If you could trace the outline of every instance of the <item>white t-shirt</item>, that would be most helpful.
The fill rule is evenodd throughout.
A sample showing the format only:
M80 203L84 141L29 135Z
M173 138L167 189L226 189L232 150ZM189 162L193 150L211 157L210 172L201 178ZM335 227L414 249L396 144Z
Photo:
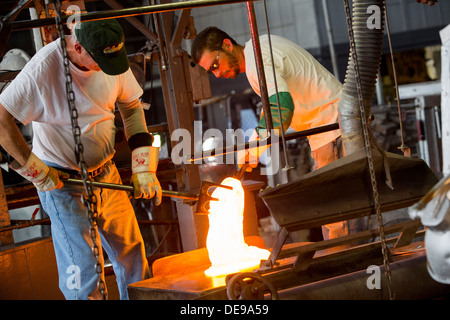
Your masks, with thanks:
M275 68L278 92L289 92L293 99L295 107L291 128L297 131L301 131L331 124L338 123L338 115L337 106L340 98L343 85L308 52L296 44L284 38L275 35L271 35L272 48ZM260 41L262 56L269 97L276 93L268 35L262 35ZM248 41L245 45L244 52L246 64L246 74L250 84L255 92L260 95L258 76L252 41ZM311 150L315 150L321 147L340 136L340 130L332 131L308 137Z
M38 51L14 80L4 91L0 96L0 103L18 120L25 125L32 122L33 132L33 152L41 159L69 169L79 169L74 153L74 137L72 132L71 115L66 94L65 77L60 39L58 39ZM78 114L78 124L81 130L84 158L89 171L94 169L111 159L114 155L115 134L114 115L116 101L126 104L140 98L143 92L129 68L126 73L116 76L111 76L102 72L90 71L82 71L70 62L70 70L72 78L72 85L75 96L75 104Z

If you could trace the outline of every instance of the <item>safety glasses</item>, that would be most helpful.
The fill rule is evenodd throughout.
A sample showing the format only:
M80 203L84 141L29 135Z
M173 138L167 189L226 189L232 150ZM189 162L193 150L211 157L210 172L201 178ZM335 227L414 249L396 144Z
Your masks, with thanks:
M220 51L221 50L218 50L218 54L217 56L210 66L208 70L209 73L211 73L218 69L219 67Z

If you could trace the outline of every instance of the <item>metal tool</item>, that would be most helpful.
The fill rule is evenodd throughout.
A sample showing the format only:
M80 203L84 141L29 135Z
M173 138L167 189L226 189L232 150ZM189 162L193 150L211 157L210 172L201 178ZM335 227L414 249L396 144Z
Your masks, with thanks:
M192 201L196 201L196 213L200 215L208 215L209 205L209 201L218 201L218 199L210 196L209 189L213 187L219 187L227 189L232 190L232 187L217 184L206 181L202 181L200 190L200 194L189 193L187 192L174 191L162 190L162 197L168 197L182 199ZM131 185L125 185L101 182L92 181L88 181L93 187L103 188L129 192L134 193L134 187ZM84 185L83 180L76 179L70 178L62 178L63 183L70 185Z
M244 175L246 171L249 166L250 165L246 163L244 164L243 164L239 171L238 171L234 174L234 178L238 180L242 180L243 176Z

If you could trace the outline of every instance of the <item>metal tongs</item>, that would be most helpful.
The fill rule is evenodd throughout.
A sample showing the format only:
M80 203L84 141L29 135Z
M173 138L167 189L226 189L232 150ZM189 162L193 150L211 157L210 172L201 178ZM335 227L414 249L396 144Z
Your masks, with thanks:
M208 215L209 205L209 201L218 201L219 199L211 197L210 188L217 187L223 188L231 190L234 188L231 187L213 183L206 181L202 181L200 190L200 194L189 193L187 192L174 191L162 190L162 197L168 197L182 199L192 201L196 201L196 213L200 215ZM95 187L102 188L124 191L134 193L134 187L131 185L125 185L101 182L87 181L86 183L90 184ZM84 185L84 181L82 180L70 178L62 178L63 183L70 185Z
M242 180L243 177L246 171L249 166L250 165L246 163L244 164L243 164L241 168L234 174L234 178L238 180Z

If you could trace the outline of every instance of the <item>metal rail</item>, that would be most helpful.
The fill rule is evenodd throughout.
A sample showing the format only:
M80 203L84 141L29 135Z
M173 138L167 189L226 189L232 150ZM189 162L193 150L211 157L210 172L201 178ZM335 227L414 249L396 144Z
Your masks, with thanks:
M245 1L241 0L193 0L187 1L173 3L161 4L130 8L83 13L78 15L80 22L84 21L103 20L113 18L120 18L167 12L172 11L201 7L248 2L257 0L249 0ZM5 22L4 26L10 26L12 31L26 30L31 28L35 28L55 25L56 23L54 18L46 18L44 19L30 20L25 21ZM61 22L64 23L72 16L61 16Z
M29 220L11 220L10 225L8 226L0 227L0 233L13 230L26 228L34 226L45 225L50 225L50 219L46 218L47 219Z

